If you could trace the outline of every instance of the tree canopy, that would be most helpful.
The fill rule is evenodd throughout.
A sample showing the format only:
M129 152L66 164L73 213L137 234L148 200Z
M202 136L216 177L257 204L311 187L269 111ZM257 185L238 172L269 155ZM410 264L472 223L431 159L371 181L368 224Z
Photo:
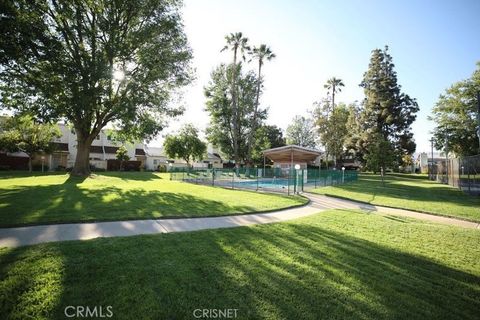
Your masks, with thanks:
M253 147L252 158L252 162L259 165L263 164L263 155L262 151L267 149L280 147L286 145L286 143L282 130L278 127L274 125L261 125L256 132L255 143ZM266 159L269 164L270 160Z
M287 127L286 134L286 138L287 144L291 144L298 145L303 147L307 147L314 148L316 145L316 133L314 128L314 124L312 119L297 115L292 120L291 124Z
M480 111L478 106L477 95L480 91L480 61L476 69L470 78L453 84L450 88L446 89L444 94L440 95L439 99L433 109L433 115L429 118L435 122L436 126L433 132L435 145L437 149L447 149L459 156L475 155L480 153L480 145L479 138L476 131L479 124L478 119Z
M206 99L206 110L209 114L210 118L210 122L206 131L208 140L214 145L219 147L222 152L231 159L235 159L239 162L246 162L248 151L248 139L249 133L254 129L254 123L261 125L266 117L268 111L260 107L256 108L257 83L258 79L254 71L242 72L242 65L229 65L221 64L212 72L210 81L204 91ZM232 107L232 103L233 95L232 94L231 79L234 76L238 77L235 83L237 95L236 112L234 113ZM235 145L237 145L237 155L235 152ZM252 121L255 116L257 121Z
M207 147L205 143L201 141L198 137L198 130L192 124L187 124L183 127L182 127L178 135L170 135L166 137L164 144L164 149L169 158L182 158L189 166L191 161L194 161L203 159L206 153Z
M320 143L324 146L327 153L334 156L335 161L343 155L345 150L346 139L349 134L347 126L350 110L344 103L340 103L334 108L330 108L330 102L324 101L318 104L313 113L314 118L319 137Z
M112 123L133 138L147 138L155 135L165 126L165 116L177 116L182 110L169 104L171 95L177 87L187 84L191 80L189 64L192 55L185 36L180 15L181 2L176 0L141 0L119 1L102 0L88 1L41 1L13 0L2 4L2 14L0 18L0 28L2 35L0 42L0 91L3 107L12 108L19 112L28 111L45 120L65 119L72 124L77 136L77 156L72 173L80 175L89 174L89 148L93 140L108 123Z
M382 135L385 141L391 144L395 154L394 158L399 165L404 154L412 154L416 147L411 130L411 125L414 121L419 108L416 100L401 91L401 87L397 82L397 74L394 68L393 60L386 45L384 50L377 49L373 50L368 70L365 73L360 86L364 88L365 97L360 114L361 121L358 123L362 126L361 133L362 131L361 141L358 146L364 148L359 154L367 154L378 146L378 134Z
M35 154L42 152L49 153L55 150L55 146L53 140L61 136L60 131L57 125L37 123L31 115L23 115L18 117L4 118L0 123L0 150L5 150L11 152L16 152L21 151L28 155L29 159L29 171L32 171L32 159Z

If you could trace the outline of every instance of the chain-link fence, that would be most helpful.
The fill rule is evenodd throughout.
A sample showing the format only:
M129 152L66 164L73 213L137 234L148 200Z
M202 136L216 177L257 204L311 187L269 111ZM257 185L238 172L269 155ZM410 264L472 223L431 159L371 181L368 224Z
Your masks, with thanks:
M357 180L358 176L356 171L323 170L315 169L304 169L262 168L203 169L195 168L173 168L170 174L170 179L200 184L224 187L235 189L241 189L260 190L293 194L315 188L339 184L351 181Z
M435 180L442 183L457 187L466 192L472 194L480 195L480 155L466 157L441 160L429 165L429 176L431 180Z

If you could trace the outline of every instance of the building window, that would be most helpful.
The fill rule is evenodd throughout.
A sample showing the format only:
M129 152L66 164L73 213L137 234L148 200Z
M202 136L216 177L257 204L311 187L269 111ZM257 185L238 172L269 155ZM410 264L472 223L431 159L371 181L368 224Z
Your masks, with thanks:
M112 140L110 135L107 135L107 140L110 141Z
M100 135L97 135L96 138L96 140L100 140Z
M154 165L157 165L158 164L158 160L156 159L154 159L153 162Z

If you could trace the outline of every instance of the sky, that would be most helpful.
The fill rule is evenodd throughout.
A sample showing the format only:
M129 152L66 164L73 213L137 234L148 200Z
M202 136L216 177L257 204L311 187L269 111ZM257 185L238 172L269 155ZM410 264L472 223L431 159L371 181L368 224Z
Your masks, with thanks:
M184 26L194 57L192 64L196 71L196 81L184 90L183 103L186 109L184 116L172 122L166 133L176 130L184 123L192 123L203 130L207 127L209 119L205 110L205 101L203 89L210 79L210 72L222 62L232 62L232 52L219 52L225 44L225 35L234 32L242 32L250 41L250 45L268 44L277 57L264 65L264 93L261 98L261 105L270 109L267 123L276 125L285 130L295 115L307 115L314 102L326 97L327 91L323 86L327 79L334 76L343 80L345 86L336 97L336 101L348 103L363 100L363 91L359 84L368 67L371 51L388 45L403 92L417 99L420 109L413 130L418 152L430 151L429 141L434 124L427 119L440 94L453 83L470 77L480 59L480 0L409 1L339 0L335 1L279 0L185 0L183 11ZM253 62L247 68L257 70ZM161 137L156 143L161 143Z

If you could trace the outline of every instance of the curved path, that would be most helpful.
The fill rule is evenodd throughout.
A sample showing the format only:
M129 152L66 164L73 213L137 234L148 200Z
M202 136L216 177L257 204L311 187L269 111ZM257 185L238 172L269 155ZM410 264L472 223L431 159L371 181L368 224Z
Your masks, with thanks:
M479 224L462 220L425 214L406 210L389 208L369 205L352 201L311 194L303 194L311 200L306 206L281 210L269 213L249 214L229 216L196 218L137 220L106 222L44 225L13 228L0 228L0 247L14 247L49 242L73 240L84 240L102 237L131 236L135 235L192 231L206 229L226 228L278 222L294 219L310 215L329 209L358 209L386 214L405 216L468 228L479 228Z

